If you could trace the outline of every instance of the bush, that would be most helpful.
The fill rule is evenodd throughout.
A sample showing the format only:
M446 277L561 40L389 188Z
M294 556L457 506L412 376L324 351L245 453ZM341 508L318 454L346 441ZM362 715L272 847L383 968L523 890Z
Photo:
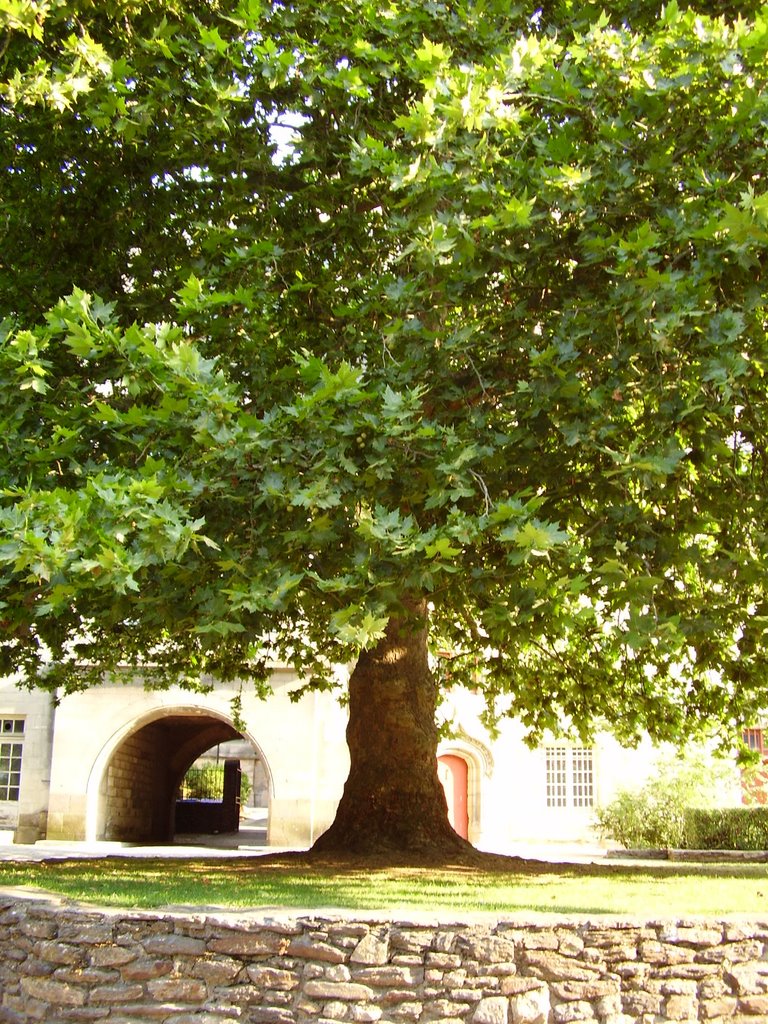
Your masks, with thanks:
M707 848L696 845L701 833L693 831L690 807L716 803L718 791L725 785L729 771L728 767L705 753L693 751L684 755L662 759L648 782L639 790L621 790L609 804L596 810L597 825L602 835L630 848L676 848L680 849Z
M184 800L210 800L219 802L223 799L224 781L224 764L195 765L188 769L181 785L180 798ZM245 805L251 786L250 782L246 775L241 774L240 799L241 805Z
M598 826L602 835L615 840L628 848L681 848L686 843L686 809L677 793L671 792L664 787L654 787L650 785L638 791L620 791L612 802L605 807L596 809Z
M747 851L768 850L768 807L763 806L720 808L713 809L689 808L686 815L687 848L694 849L743 850Z

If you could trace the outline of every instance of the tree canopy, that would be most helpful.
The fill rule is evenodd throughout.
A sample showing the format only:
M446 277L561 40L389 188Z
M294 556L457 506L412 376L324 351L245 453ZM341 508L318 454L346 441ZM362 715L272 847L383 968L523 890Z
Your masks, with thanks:
M0 670L61 692L87 686L118 666L134 666L160 685L217 676L266 682L270 658L286 659L315 687L333 684L331 668L385 642L388 622L426 619L440 684L466 683L486 694L490 714L520 717L533 741L564 725L676 740L714 724L729 735L767 703L766 258L768 251L768 6L625 3L606 14L593 4L516 5L494 0L292 3L235 0L1 0L0 149L3 243L0 253Z

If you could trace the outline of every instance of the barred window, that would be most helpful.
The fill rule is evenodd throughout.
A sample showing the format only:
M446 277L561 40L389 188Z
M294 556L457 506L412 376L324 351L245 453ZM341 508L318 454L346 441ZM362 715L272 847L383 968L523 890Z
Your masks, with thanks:
M546 802L548 807L567 807L567 748L557 747L546 747Z
M594 789L593 752L591 748L585 748L561 746L545 747L546 781L546 807L572 807L577 808L594 806Z
M768 754L768 745L762 728L748 728L743 731L743 741L749 749L764 754Z
M24 727L24 720L15 718L2 718L0 722L0 801L19 801L21 769Z

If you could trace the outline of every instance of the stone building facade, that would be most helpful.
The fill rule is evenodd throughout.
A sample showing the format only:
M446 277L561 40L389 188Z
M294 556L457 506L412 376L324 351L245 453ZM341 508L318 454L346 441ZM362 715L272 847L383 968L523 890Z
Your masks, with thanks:
M273 695L264 701L235 685L217 685L204 695L181 690L147 691L138 680L110 683L54 702L49 694L19 689L11 679L0 680L0 838L30 843L43 838L63 840L168 841L174 836L175 797L185 772L202 754L234 741L250 750L259 771L259 789L266 809L268 843L276 847L307 848L332 820L348 769L345 709L328 693L310 693L293 702L290 694L301 684L292 671L277 667L273 674ZM466 691L450 695L440 711L451 724L450 737L441 742L439 768L454 826L481 849L513 853L517 843L595 840L594 807L609 800L618 786L642 782L651 764L650 744L628 751L606 736L588 749L557 741L532 751L522 741L522 727L507 719L494 739L481 724L482 699ZM242 698L241 728L235 728L232 699Z

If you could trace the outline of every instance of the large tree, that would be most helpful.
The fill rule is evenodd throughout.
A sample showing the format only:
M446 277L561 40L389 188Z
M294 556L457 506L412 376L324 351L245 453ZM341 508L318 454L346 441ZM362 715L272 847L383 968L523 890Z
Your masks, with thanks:
M263 0L58 0L1 0L0 192L2 198L0 400L0 669L62 694L132 666L156 686L241 678L265 689L270 658L291 662L310 686L333 686L333 664L354 662L348 695L351 771L334 825L317 843L324 850L455 850L436 773L435 709L441 687L467 683L487 696L489 722L506 713L522 720L533 743L549 730L611 728L628 743L644 732L674 742L712 727L730 737L767 702L766 259L768 252L768 8L737 4L725 14L639 1L614 6L611 17L567 0L535 10L499 0L291 3Z

